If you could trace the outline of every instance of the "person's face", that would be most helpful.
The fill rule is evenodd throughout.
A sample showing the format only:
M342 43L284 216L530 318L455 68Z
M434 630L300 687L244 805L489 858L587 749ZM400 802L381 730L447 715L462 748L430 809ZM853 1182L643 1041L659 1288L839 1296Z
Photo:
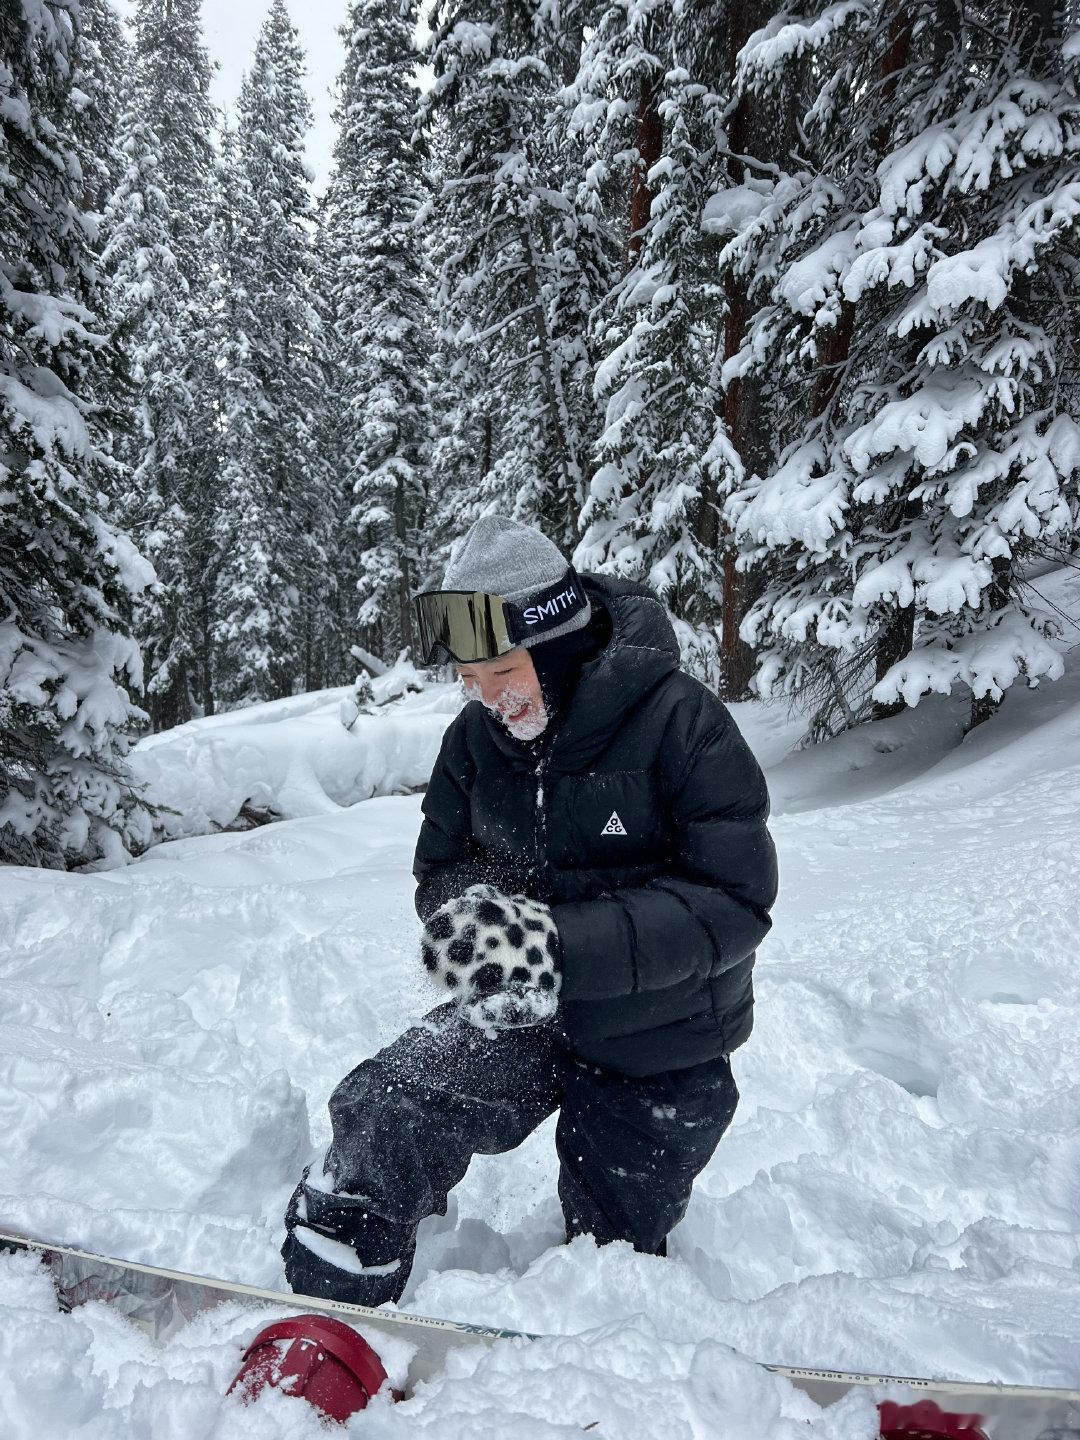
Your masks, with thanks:
M511 732L521 738L533 738L545 728L548 718L538 677L529 650L519 647L494 660L455 666L457 673L464 685L468 698L479 700L502 721Z

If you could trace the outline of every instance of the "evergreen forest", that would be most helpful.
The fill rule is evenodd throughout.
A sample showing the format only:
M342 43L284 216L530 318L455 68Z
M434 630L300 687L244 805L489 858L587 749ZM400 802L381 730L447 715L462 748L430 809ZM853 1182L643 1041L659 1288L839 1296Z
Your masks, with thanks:
M439 584L452 544L480 514L495 511L541 527L577 567L649 584L673 614L686 667L729 701L755 696L802 707L809 744L941 694L961 695L975 727L1020 686L1058 679L1080 624L1040 595L1040 573L1080 559L1080 10L1079 0L810 0L794 8L755 0L353 0L344 9L332 174L318 194L303 154L312 119L304 55L286 0L271 0L234 109L215 108L199 0L135 0L129 24L104 0L0 0L0 860L56 867L121 858L147 843L149 817L125 761L139 736L223 710L351 682L363 655L388 664L413 646L410 596Z

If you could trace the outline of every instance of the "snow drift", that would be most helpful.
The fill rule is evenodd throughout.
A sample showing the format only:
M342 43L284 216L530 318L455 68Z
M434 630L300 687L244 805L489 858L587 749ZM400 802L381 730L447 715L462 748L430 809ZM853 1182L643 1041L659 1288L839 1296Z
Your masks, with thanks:
M131 768L149 800L160 809L154 826L159 840L211 833L232 826L245 808L275 818L290 819L331 813L373 796L405 792L427 783L445 726L461 704L460 686L424 683L420 690L404 689L419 672L403 675L400 666L377 678L370 688L373 701L382 706L365 713L354 702L355 687L342 687L261 704L195 721L143 739L131 754Z

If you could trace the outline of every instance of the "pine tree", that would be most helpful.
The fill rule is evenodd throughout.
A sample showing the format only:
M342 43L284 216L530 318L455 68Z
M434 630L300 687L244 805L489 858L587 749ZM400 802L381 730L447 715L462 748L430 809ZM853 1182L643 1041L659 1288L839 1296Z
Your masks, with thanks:
M326 478L324 503L327 527L327 562L316 618L326 685L348 682L356 673L350 647L357 642L357 613L358 547L350 519L354 504L349 471L356 455L349 390L355 370L348 365L350 353L336 322L341 299L340 280L349 257L349 238L338 220L338 189L333 172L318 205L318 223L314 238L315 256L327 339L323 349L325 403L319 407L316 444Z
M762 693L808 692L817 700L812 732L819 735L958 685L968 688L978 721L1022 674L1031 682L1062 673L1053 621L1024 584L1023 560L1076 529L1080 431L1065 408L1062 381L1077 358L1075 328L1060 298L1076 292L1080 191L1077 186L1076 46L1051 29L1051 13L989 3L964 12L950 4L882 5L778 16L749 42L741 58L741 83L764 91L804 56L806 166L761 189L757 216L730 241L726 262L753 276L758 311L728 375L772 374L805 400L776 415L780 447L770 474L738 490L727 507L752 565L768 559L775 574L747 616L743 633L763 646L757 684Z
M131 51L119 19L109 0L80 0L71 93L78 98L74 108L72 137L76 145L83 179L83 202L91 232L94 252L99 262L107 238L104 213L125 169L120 122L129 85ZM94 377L92 398L101 410L102 449L108 461L103 473L112 499L124 499L130 477L122 458L132 431L131 413L133 394L122 335L113 334L117 343L103 351ZM112 330L116 327L111 309L106 318Z
M431 223L448 235L436 299L440 350L487 400L480 420L492 428L492 498L522 518L537 521L565 548L573 545L596 424L583 317L595 297L596 276L606 259L602 237L583 225L572 201L580 175L566 142L565 115L559 101L562 67L573 46L566 29L580 35L577 5L562 13L539 0L497 5L488 0L441 0L433 9L432 61L436 79L423 110L426 127L445 116L449 150L441 192L432 208Z
M431 348L426 311L431 298L417 231L417 215L425 198L422 159L412 140L417 55L411 39L416 19L401 0L354 0L342 33L347 51L337 118L339 128L329 210L339 265L331 283L337 372L343 389L338 394L348 448L341 469L354 493L349 528L357 552L357 620L368 648L388 659L412 643L411 596L418 549L417 522L423 510L430 445L427 388Z
M101 214L119 179L122 166L119 152L120 138L119 130L125 81L130 69L131 55L121 22L109 0L80 0L78 34L73 89L79 95L74 133L80 152L85 189L84 194L86 209Z
M280 582L272 567L279 540L266 477L259 471L261 383L252 337L258 334L259 322L253 310L253 280L259 257L250 248L261 221L246 169L238 158L235 132L226 128L214 175L214 218L209 236L215 261L210 335L220 372L221 420L221 501L216 516L216 549L222 558L215 595L214 639L218 648L217 669L222 699L228 704L252 703L273 693L272 663L277 638L271 620L274 591Z
M427 189L430 197L418 220L427 271L433 279L432 306L433 345L429 393L432 421L429 497L421 527L425 538L424 568L418 576L418 588L437 588L448 561L452 543L486 510L508 498L498 491L503 479L496 474L498 420L494 398L488 389L486 361L481 349L469 346L466 335L458 335L444 322L445 308L438 278L460 247L440 202L453 164L449 114L432 116L425 135Z
M680 24L670 4L632 5L617 2L606 10L587 48L576 96L579 123L588 136L595 164L624 176L626 270L599 316L606 355L597 371L597 388L606 401L605 422L581 522L588 527L577 552L578 564L650 582L679 616L706 625L718 615L722 600L718 549L700 544L697 524L717 402L717 321L724 299L701 238L701 216L719 138L717 98L680 63L691 58L693 23Z
M252 69L242 86L237 115L236 155L247 200L236 216L231 282L245 291L250 325L246 366L254 383L243 393L230 396L227 406L230 423L242 425L244 442L230 446L234 468L221 500L227 511L223 528L231 531L219 579L217 637L221 692L229 704L269 698L318 684L321 677L304 640L318 632L310 618L328 562L328 488L318 452L320 407L324 402L323 325L318 306L313 239L314 215L302 144L312 113L303 82L303 54L283 0L274 0L258 40Z
M715 0L687 6L664 0L609 0L594 18L576 82L571 86L574 128L585 140L585 185L578 198L578 211L613 216L620 238L623 272L592 316L597 392L606 409L581 522L586 531L574 557L579 565L644 580L656 587L674 614L685 664L729 697L740 698L747 685L746 660L735 643L742 601L734 586L734 546L720 524L718 497L724 478L755 459L749 399L733 406L720 385L723 348L746 319L739 295L723 282L709 211L719 186L726 190L747 159L741 152L762 138L733 100L729 71L733 46L748 7ZM772 143L784 137L771 127Z
M149 107L139 82L128 81L119 125L124 168L105 213L102 262L110 276L112 324L123 342L129 369L133 421L120 448L130 476L122 509L125 526L142 538L143 548L156 569L157 581L144 593L139 612L147 692L163 723L184 714L169 714L167 698L186 695L188 677L195 669L196 644L187 601L191 567L189 506L191 493L186 467L192 399L187 364L189 290L174 253L169 202L161 181L161 141L145 116Z
M125 687L141 685L140 656L124 619L133 597L151 576L146 564L103 512L100 415L93 401L103 357L100 292L76 137L85 96L71 84L78 50L77 12L68 4L17 0L0 12L0 316L0 589L3 617L0 623L0 859L53 866L98 859L115 860L146 837L145 813L133 791L125 760L129 728L140 718Z
M789 162L798 142L794 76L787 77L767 95L737 85L738 56L751 35L766 25L779 8L774 0L704 0L685 18L694 22L684 42L688 67L722 106L717 144L711 147L707 192L701 218L702 241L710 274L719 272L724 294L718 322L718 364L734 358L742 347L753 309L748 292L749 275L717 262L725 239L754 218L763 190ZM767 579L767 567L740 574L736 541L722 518L719 498L741 487L745 476L763 473L773 460L771 408L786 408L788 399L777 392L769 375L745 375L720 385L716 398L713 437L703 458L701 497L694 527L696 542L706 554L718 550L722 581L718 685L723 695L737 700L748 696L754 668L753 652L740 635L741 621Z
M137 0L134 19L136 75L142 94L142 118L160 140L160 178L168 205L172 243L178 265L193 292L197 292L206 279L207 259L205 236L209 221L209 178L213 167L216 115L209 94L213 68L201 37L200 0Z
M133 488L129 509L142 515L148 548L160 583L138 614L138 629L147 660L146 702L156 729L188 720L197 707L212 709L208 655L218 469L217 372L208 339L210 275L207 241L214 119L209 90L212 69L200 36L199 0L137 0L134 22L138 118L156 142L155 181L161 193L177 283L158 286L153 303L165 307L159 326L162 344L169 344L169 367L145 372L144 385L150 388L139 402L153 418L132 456Z

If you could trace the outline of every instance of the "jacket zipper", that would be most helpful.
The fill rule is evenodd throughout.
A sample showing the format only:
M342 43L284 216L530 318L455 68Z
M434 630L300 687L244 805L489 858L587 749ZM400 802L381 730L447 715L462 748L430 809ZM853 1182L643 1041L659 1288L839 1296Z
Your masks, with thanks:
M543 777L544 759L542 755L535 766L536 787L534 827L537 882L538 890L543 888L545 858L544 853L544 786Z
M552 888L547 872L546 845L546 811L544 781L545 768L549 760L561 721L552 721L542 734L535 753L537 757L533 772L536 783L534 818L535 856L538 898L546 902L550 897Z

